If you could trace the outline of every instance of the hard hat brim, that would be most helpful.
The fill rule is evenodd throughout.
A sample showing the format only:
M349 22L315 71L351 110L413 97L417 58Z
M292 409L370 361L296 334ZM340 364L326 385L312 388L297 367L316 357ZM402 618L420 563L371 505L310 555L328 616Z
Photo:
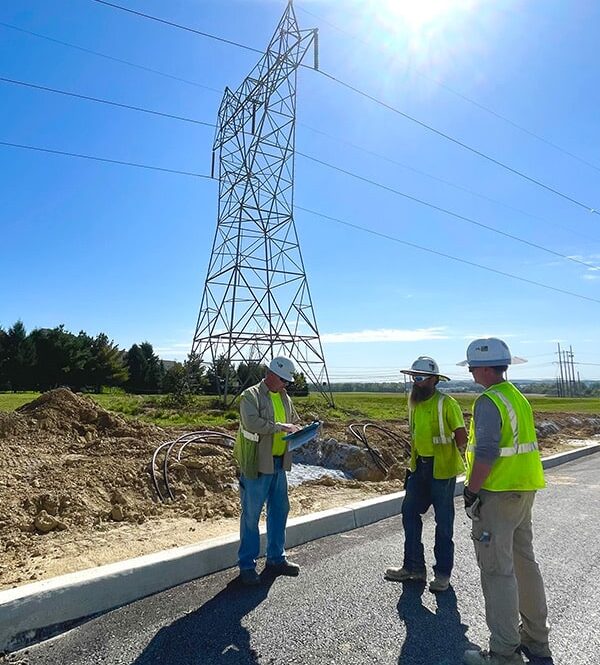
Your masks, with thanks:
M442 381L449 381L452 380L448 377L439 373L423 371L417 371L409 369L403 369L399 372L405 374L412 376L436 376Z
M456 364L459 366L483 367L509 365L514 365L523 364L529 361L525 359L517 356L511 356L510 359L500 360L496 361L484 360L479 360L468 361L466 359ZM493 362L495 364L490 364Z

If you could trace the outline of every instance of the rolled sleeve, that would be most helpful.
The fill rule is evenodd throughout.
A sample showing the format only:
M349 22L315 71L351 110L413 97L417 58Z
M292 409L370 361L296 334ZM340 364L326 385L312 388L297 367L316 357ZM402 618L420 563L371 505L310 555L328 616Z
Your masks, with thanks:
M475 438L476 442L475 455L475 460L490 465L492 465L500 454L499 443L500 445L502 422L500 413L496 405L485 395L476 401L473 415L475 426Z

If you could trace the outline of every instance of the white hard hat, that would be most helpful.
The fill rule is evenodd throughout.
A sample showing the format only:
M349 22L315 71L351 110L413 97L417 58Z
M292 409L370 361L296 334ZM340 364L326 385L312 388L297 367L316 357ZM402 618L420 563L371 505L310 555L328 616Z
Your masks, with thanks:
M402 373L414 376L415 375L424 375L437 376L444 381L450 381L449 377L440 374L438 365L436 361L430 357L426 356L419 356L412 364L410 369L400 370Z
M286 357L280 356L272 359L269 365L269 370L271 371L285 381L294 382L294 377L295 367L292 361Z
M506 366L512 364L521 364L527 362L525 359L514 356L512 356L508 346L504 341L497 338L479 338L470 343L467 349L467 359L458 363L459 366L480 367Z

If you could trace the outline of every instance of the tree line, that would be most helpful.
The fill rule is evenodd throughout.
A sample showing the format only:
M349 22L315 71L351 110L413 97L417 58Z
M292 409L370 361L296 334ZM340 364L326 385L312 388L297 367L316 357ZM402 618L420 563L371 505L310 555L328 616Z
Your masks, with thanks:
M131 393L208 394L220 394L226 379L229 392L255 383L265 376L266 369L261 363L241 363L236 367L223 357L208 367L190 354L184 362L163 362L154 351L152 344L147 341L132 345L128 350L121 349L103 332L94 337L83 331L73 334L60 325L54 328L37 328L28 333L23 323L18 321L6 331L0 326L0 391L43 391L62 386L68 387L75 391L100 392L106 388L119 388ZM294 394L308 394L308 387L304 375L298 372L292 387Z

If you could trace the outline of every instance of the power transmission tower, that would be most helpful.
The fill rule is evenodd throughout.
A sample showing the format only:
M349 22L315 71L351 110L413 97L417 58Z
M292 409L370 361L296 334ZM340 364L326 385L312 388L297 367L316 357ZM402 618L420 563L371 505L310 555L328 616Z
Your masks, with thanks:
M317 29L299 30L293 6L290 0L264 55L235 92L226 87L219 111L213 150L213 171L218 157L219 197L217 226L191 353L217 372L219 394L225 403L232 401L244 386L233 385L231 368L237 363L260 364L277 355L287 355L333 406L333 398L293 216L294 160L297 70L309 48L314 48L314 69L318 68Z

